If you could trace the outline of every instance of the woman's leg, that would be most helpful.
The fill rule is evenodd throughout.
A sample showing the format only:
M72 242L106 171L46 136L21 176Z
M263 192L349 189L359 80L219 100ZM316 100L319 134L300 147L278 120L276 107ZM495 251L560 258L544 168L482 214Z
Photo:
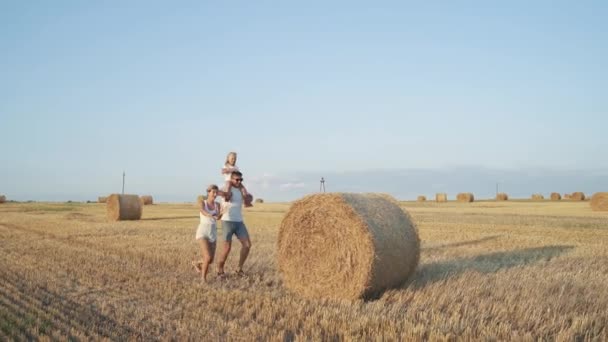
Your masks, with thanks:
M214 256L215 252L215 242L209 242L207 239L203 238L198 240L201 248L202 261L201 270L201 275L202 279L206 282L207 281L207 277L209 266L213 261Z

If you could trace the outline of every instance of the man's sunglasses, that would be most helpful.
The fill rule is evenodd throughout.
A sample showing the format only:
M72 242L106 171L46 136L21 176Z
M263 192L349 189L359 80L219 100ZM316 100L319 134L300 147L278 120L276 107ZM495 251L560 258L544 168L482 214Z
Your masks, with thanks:
M234 178L233 180L236 181L241 182L245 179L241 178Z

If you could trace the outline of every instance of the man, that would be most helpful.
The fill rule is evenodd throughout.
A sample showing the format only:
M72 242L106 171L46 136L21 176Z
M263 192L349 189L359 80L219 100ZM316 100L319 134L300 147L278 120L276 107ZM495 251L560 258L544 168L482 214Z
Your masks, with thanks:
M251 247L251 243L247 229L243 221L242 208L244 204L244 200L242 195L241 188L243 179L241 171L232 171L230 181L231 185L230 190L231 196L229 201L224 200L222 206L222 211L223 215L221 219L223 230L223 236L224 242L220 254L218 262L218 276L225 277L224 266L231 249L232 240L232 236L236 235L242 246L240 253L239 263L236 273L239 277L245 275L242 268L248 256ZM221 196L226 197L227 193L224 191L219 193Z

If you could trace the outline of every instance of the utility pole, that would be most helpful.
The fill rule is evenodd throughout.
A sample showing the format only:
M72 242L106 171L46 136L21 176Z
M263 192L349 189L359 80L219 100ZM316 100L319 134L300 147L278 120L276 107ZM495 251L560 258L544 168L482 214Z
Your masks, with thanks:
M124 195L125 179L125 172L123 169L122 186L122 194Z
M324 192L323 193L325 192L325 181L323 177L321 177L320 184L320 192Z

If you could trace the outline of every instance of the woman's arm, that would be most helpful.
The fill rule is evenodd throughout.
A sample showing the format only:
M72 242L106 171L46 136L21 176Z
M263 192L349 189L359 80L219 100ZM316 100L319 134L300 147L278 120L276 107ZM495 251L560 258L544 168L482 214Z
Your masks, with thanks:
M205 203L203 202L202 201L200 211L203 216L207 217L212 218L212 215L208 212L207 211L205 208Z
M224 210L221 205L217 202L215 204L217 209L218 207L219 209L218 213L215 219L220 220L223 215L224 211Z

